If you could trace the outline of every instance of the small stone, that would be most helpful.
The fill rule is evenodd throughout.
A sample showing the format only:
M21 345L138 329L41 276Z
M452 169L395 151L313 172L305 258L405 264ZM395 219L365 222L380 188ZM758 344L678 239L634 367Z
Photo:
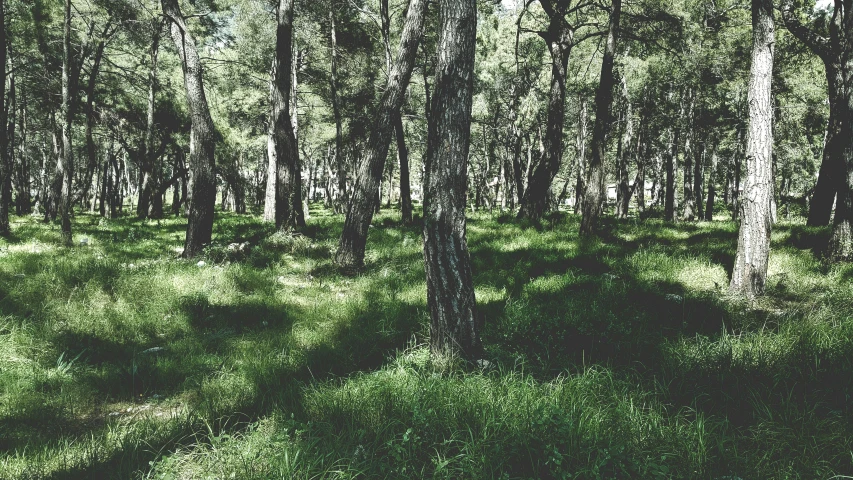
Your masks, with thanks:
M89 239L87 238L82 238L80 241L80 245L83 246L87 246L89 243Z
M203 261L199 261L197 264L198 267L202 267L206 266L206 263Z

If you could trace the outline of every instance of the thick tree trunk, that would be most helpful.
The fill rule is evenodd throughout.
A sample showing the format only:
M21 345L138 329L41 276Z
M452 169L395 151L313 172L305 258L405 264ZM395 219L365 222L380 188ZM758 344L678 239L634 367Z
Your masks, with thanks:
M602 204L606 194L605 183L604 161L606 153L606 141L610 120L610 109L613 98L612 94L614 81L613 68L619 32L619 27L621 11L621 0L612 0L612 5L607 40L602 63L599 88L596 94L596 119L593 127L592 148L592 155L590 159L587 185L584 200L580 230L581 236L589 236L594 234L602 213Z
M265 211L265 220L274 221L278 229L286 229L299 226L298 218L303 218L300 214L302 208L301 194L297 180L299 159L291 109L293 70L293 0L279 0L277 11L276 50L271 76L271 88L270 135L268 143L269 164Z
M424 250L428 303L431 316L430 333L430 346L434 355L475 360L482 350L479 334L480 323L477 315L470 258L466 238L467 163L470 146L470 130L473 90L477 13L476 0L441 0L440 27L434 97L432 109L434 123L430 132L428 154L426 161L424 221Z
M202 68L195 42L187 27L176 0L161 0L163 12L171 24L171 34L181 60L188 105L191 121L189 169L192 193L185 246L183 254L184 258L191 258L199 254L206 245L210 243L212 236L216 190L215 163L214 155L216 134L204 90Z
M422 35L427 3L425 0L410 0L408 13L401 38L400 48L378 108L372 122L372 126L350 202L343 231L335 258L338 265L345 268L356 268L363 265L368 228L377 205L377 191L382 178L391 138L394 133L394 119L399 116L406 89L411 78L419 42Z
M518 218L526 218L538 222L547 211L549 204L548 193L554 178L558 172L562 163L563 149L563 128L565 116L565 109L567 66L573 43L574 32L567 23L561 11L555 11L549 2L541 2L550 18L548 29L545 38L550 52L551 64L551 77L547 111L547 121L543 156L530 176L528 184L521 199Z
M752 0L753 47L749 89L749 128L747 144L747 175L742 203L742 219L739 231L738 248L732 275L730 289L732 293L748 296L760 295L764 293L770 249L770 237L772 225L771 206L773 191L772 163L773 129L772 77L775 37L774 39L773 0Z

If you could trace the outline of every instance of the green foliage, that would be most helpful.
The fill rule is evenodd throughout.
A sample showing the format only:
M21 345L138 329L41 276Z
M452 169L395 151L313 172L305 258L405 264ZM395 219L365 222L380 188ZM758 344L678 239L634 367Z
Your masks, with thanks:
M486 319L486 363L473 367L433 364L426 346L428 321L419 228L401 226L393 212L382 212L373 228L365 272L345 277L333 267L329 253L341 229L341 218L314 208L309 226L301 235L277 232L252 217L221 214L207 256L192 262L178 259L184 223L175 219L152 223L78 215L74 229L89 245L61 249L57 227L18 217L13 240L3 243L0 276L0 478L424 478L825 478L851 471L852 432L845 415L853 383L853 317L850 266L823 266L809 250L826 231L783 222L774 233L767 297L752 306L727 297L724 290L735 247L735 225L727 222L673 225L653 220L610 225L602 241L579 242L576 217L555 216L550 227L539 231L499 217L476 215L468 222L478 304Z

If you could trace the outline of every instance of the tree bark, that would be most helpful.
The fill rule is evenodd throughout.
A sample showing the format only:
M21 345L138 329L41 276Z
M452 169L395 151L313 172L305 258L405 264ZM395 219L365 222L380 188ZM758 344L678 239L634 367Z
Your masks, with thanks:
M72 133L73 109L72 105L73 97L73 87L71 83L70 73L72 59L71 42L71 0L65 0L65 7L64 34L63 47L61 124L62 157L57 166L57 175L61 174L62 182L59 205L59 209L61 216L61 235L62 243L67 246L72 246L72 232L71 221L73 169Z
M189 111L192 124L190 136L190 151L189 164L191 188L190 211L183 257L191 258L199 254L206 245L210 243L212 236L216 190L215 165L215 127L212 120L204 90L202 68L195 41L188 29L178 4L177 0L160 0L164 15L170 23L171 34L181 61Z
M749 88L749 126L746 155L747 163L747 176L744 188L744 197L741 202L742 219L739 231L738 246L730 287L732 293L752 297L764 293L768 264L772 223L771 205L773 193L772 161L773 139L773 125L772 76L775 39L774 35L773 0L752 0L753 49Z
M397 115L394 120L398 154L398 158L400 166L400 200L401 204L402 220L404 224L411 224L413 220L413 208L411 196L410 171L408 152L405 142L405 136L401 116Z
M395 129L394 122L395 117L399 117L404 95L412 74L425 19L427 0L410 0L409 8L401 39L399 51L377 110L372 122L370 133L350 202L343 231L335 258L338 265L345 268L357 268L363 265L368 229L377 205L377 191L383 175L390 142Z
M540 3L550 19L547 31L543 37L548 45L551 61L551 76L547 112L547 121L543 155L529 179L520 202L518 218L525 218L539 222L549 208L548 195L552 183L562 164L563 148L563 129L565 114L567 67L571 51L574 45L574 31L566 21L563 14L564 7L561 3L556 5L549 1L542 0Z
M707 179L708 190L704 215L705 221L712 221L715 207L716 187L716 176L718 161L717 157L716 144L712 148L710 167L708 174L708 181Z
M426 160L424 220L424 253L430 315L430 346L433 354L443 357L460 357L467 360L475 360L481 354L480 327L476 307L470 258L466 237L467 164L470 146L477 13L476 0L441 0L440 27L434 97L432 109L434 122L428 140L430 146Z
M301 197L296 179L299 159L291 109L293 70L293 32L294 0L279 0L277 10L276 50L271 75L271 88L270 133L268 144L269 164L265 211L265 220L274 221L278 229L286 229L299 226L298 218L302 208Z
M332 98L333 116L334 114L336 132L335 139L335 156L337 171L337 180L338 184L337 201L334 203L336 212L343 212L348 203L347 180L346 162L343 156L343 147L342 118L338 93L338 74L337 65L338 59L335 9L333 6L329 11L330 27L330 48L331 52L330 71L330 89Z
M684 157L682 177L683 183L683 191L681 221L693 221L695 218L695 197L693 191L693 169L695 141L696 131L694 119L695 97L691 88L688 92L689 101L685 129L685 140Z
M607 40L602 63L599 88L596 94L596 119L593 127L592 148L592 155L590 159L587 185L584 200L580 230L581 236L589 236L594 234L602 213L602 204L606 194L605 185L604 159L606 154L606 141L610 120L610 108L612 104L614 79L613 68L616 51L616 44L618 40L622 0L612 0L612 9L610 17Z
M156 161L154 149L155 109L155 100L157 85L157 75L160 32L160 24L158 20L153 32L150 50L150 65L148 83L146 129L139 155L139 164L142 176L137 207L137 217L144 220L148 218L151 208L152 196L158 188L157 175L155 163ZM163 217L160 215L155 218Z
M8 107L6 103L6 87L7 75L6 71L7 57L7 35L5 25L5 19L6 1L2 0L0 4L0 235L8 237L11 233L9 214L10 207L9 200L5 194L5 185L9 182L12 172L12 167L9 152L9 140L6 125L8 113Z
M624 126L623 134L620 141L620 149L618 157L619 161L619 180L617 206L617 218L626 219L628 215L630 203L631 191L629 183L629 167L630 163L632 142L634 131L631 100L630 99L627 84L627 80L623 74L622 79L622 96L624 104Z

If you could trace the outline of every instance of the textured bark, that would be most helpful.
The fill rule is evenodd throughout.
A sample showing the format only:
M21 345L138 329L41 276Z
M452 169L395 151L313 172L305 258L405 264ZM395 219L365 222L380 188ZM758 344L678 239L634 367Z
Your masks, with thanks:
M551 61L551 76L547 110L546 132L543 141L544 150L541 158L530 176L520 203L518 218L527 218L534 221L540 221L549 207L548 194L551 185L562 164L563 148L563 129L565 117L565 109L567 66L571 51L574 45L574 29L565 21L562 2L541 1L543 8L550 19L548 28L543 37L548 45Z
M274 221L278 229L285 229L300 226L299 218L305 218L300 214L302 209L300 185L297 181L299 161L298 150L291 111L293 71L293 28L294 4L293 0L279 0L277 11L276 50L271 75L270 99L271 103L268 148L269 161L265 211L265 220Z
M62 181L59 202L59 210L61 217L61 240L67 247L72 245L71 211L72 207L73 158L72 141L72 128L73 113L72 109L73 95L73 87L71 83L70 73L72 59L71 44L71 0L65 0L65 11L63 53L62 80L61 130L62 148L61 159L57 163L57 175L61 174Z
M210 113L204 90L202 68L195 41L188 30L183 16L176 0L160 0L164 15L170 23L170 31L181 61L188 105L191 121L189 168L190 173L191 191L189 218L183 257L188 258L196 257L211 240L216 192L215 161L215 129Z
M705 221L712 221L714 212L716 192L716 175L718 162L716 148L715 145L712 149L710 164L710 168L708 172L708 182L707 180L708 190L706 204L704 215Z
M774 49L774 28L772 0L752 0L753 45L749 87L749 120L746 157L747 178L744 187L744 197L741 202L742 219L739 231L738 246L730 287L732 293L752 297L764 293L770 249L770 237L772 225L771 205L773 192L772 161L773 139L773 105L771 92Z
M343 156L343 146L342 119L338 94L338 80L337 63L338 59L335 9L332 7L329 12L330 26L330 48L331 52L330 71L330 88L332 100L333 114L335 122L336 133L335 138L335 156L337 171L338 194L337 201L334 203L336 212L343 212L348 202L346 161Z
M696 218L701 220L704 216L703 189L703 167L704 161L707 151L707 145L703 145L702 151L697 150L697 154L694 160L693 181L693 192L696 209Z
M155 27L149 52L150 60L150 65L148 83L146 129L139 155L139 163L141 178L140 192L137 208L137 216L141 219L149 218L152 196L158 187L157 174L155 166L156 158L154 150L155 108L155 99L157 87L157 76L160 30L160 22ZM159 219L162 215L154 216ZM162 205L159 210L162 213Z
M612 7L605 50L601 70L599 87L596 96L596 118L593 128L592 149L587 178L587 184L582 212L580 235L585 236L594 234L602 213L602 204L606 193L604 184L605 180L604 163L606 152L606 139L610 122L610 110L613 99L613 87L615 79L613 73L613 68L619 32L619 27L621 12L621 0L612 0Z
M691 89L688 94L689 98L689 105L687 113L685 139L684 157L682 177L683 185L682 187L683 191L681 221L693 221L695 218L695 211L696 207L693 189L693 170L695 141L696 132L694 120L695 97Z
M403 224L411 224L413 220L413 208L411 196L410 175L410 170L408 154L408 150L405 143L405 136L401 117L398 114L395 118L395 129L400 170L400 198Z
M470 130L474 72L474 63L477 19L475 0L440 0L440 27L434 97L432 106L433 122L428 141L429 145L426 161L424 220L424 253L430 315L430 349L437 356L456 356L470 360L476 359L481 351L470 257L466 239L467 162L470 146Z
M395 129L394 119L399 116L414 66L419 42L423 31L427 0L410 0L409 9L401 38L399 50L377 110L372 121L370 133L350 202L343 231L335 258L339 266L346 268L356 268L363 265L368 229L374 212L378 205L377 192L383 175L390 142Z
M665 221L675 221L675 166L677 159L678 152L679 132L677 127L671 126L669 130L669 138L670 142L665 161L664 212Z
M19 146L19 157L17 173L17 180L16 184L17 188L16 209L18 215L24 215L32 212L30 168L30 163L29 152L27 147L28 135L28 113L26 97L26 91L21 87L20 102L20 109L18 117L21 140Z
M580 108L576 141L577 158L576 161L576 181L575 192L574 213L578 214L583 202L584 188L584 178L586 170L586 158L587 156L586 143L588 120L587 98L580 96Z
M9 139L6 127L8 112L8 107L6 103L6 87L7 75L6 71L7 57L7 36L5 26L5 19L6 1L2 0L0 4L0 235L7 236L11 233L9 216L10 200L5 193L6 185L10 180L12 173L12 164L9 152Z
M624 103L624 120L623 133L620 140L620 146L617 158L619 162L618 170L619 176L619 182L617 194L617 217L621 219L627 218L629 209L631 193L629 182L629 168L632 149L631 148L634 131L632 108L627 85L627 79L623 76L621 81L622 87L622 100Z

